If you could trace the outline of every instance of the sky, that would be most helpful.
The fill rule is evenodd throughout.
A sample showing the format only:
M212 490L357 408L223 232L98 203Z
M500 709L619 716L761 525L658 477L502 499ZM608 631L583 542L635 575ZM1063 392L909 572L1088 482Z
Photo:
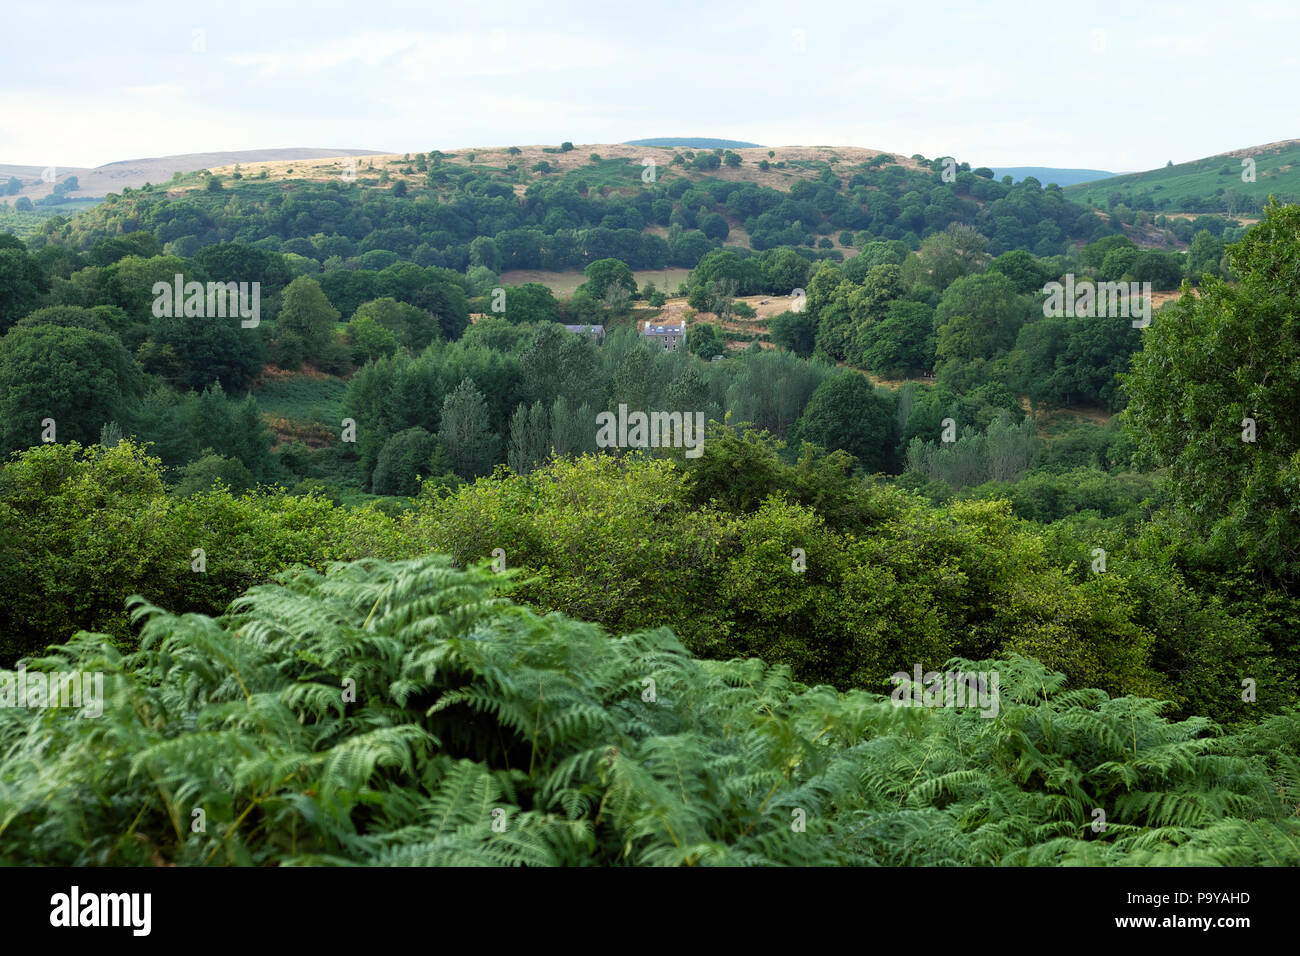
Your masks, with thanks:
M90 167L120 160L202 151L308 146L399 152L522 144L602 143L663 136L706 136L777 145L861 146L998 167L1032 165L1131 172L1300 136L1295 109L1300 4L1283 0L1236 3L879 3L874 0L820 3L648 0L596 2L273 2L122 2L118 1L8 4L0 76L0 163Z

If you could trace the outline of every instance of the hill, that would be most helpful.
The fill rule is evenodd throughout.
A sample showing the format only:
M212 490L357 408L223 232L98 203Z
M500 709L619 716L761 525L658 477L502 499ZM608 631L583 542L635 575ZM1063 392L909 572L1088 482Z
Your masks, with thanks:
M337 156L374 154L374 150L298 147L232 151L215 151L119 161L92 168L61 166L47 167L24 165L0 164L0 181L15 177L21 182L21 188L7 199L11 204L16 196L26 196L34 201L50 195L58 183L62 183L75 176L78 182L77 197L102 197L111 192L120 192L125 188L138 189L149 183L159 184L170 181L176 173L186 174L205 169L270 161L285 161Z
M714 169L692 160L691 148L622 143L575 144L572 149L537 144L502 147L471 147L427 153L428 160L485 174L510 176L518 194L534 182L579 174L588 185L629 186L640 182L646 161L655 163L657 180L681 177L698 180L707 177L759 185L787 191L799 180L818 180L827 168L832 176L849 178L862 164L875 160L899 165L912 172L929 171L929 166L899 153L864 147L792 146L776 147L735 147L740 163L736 168L720 164ZM349 167L346 157L308 164L277 160L259 163L240 163L244 178L257 178L265 171L269 180L338 180ZM421 153L356 155L355 171L361 183L370 172L379 177L387 170L389 182L404 177L412 187L425 184L427 169L419 169ZM229 176L234 171L233 166L207 167L216 175ZM673 163L679 155L685 161Z
M1028 177L1033 177L1044 185L1051 183L1064 186L1106 179L1118 175L1109 171L1086 169L1069 169L1048 167L1024 166L1022 167L1011 167L993 168L994 176L1000 179L1007 175L1012 176L1013 182L1019 182Z
M1132 209L1171 213L1200 213L1253 214L1262 209L1271 193L1281 202L1293 203L1300 200L1300 140L1289 140L1230 151L1205 158L1148 171L1121 175L1101 181L1071 185L1064 190L1071 199L1102 208L1121 203ZM1254 161L1253 177L1249 177L1250 167L1246 160Z
M1070 244L1091 241L1115 228L1081 204L1067 201L1059 188L1030 183L1008 186L963 162L951 182L944 179L942 162L859 147L796 146L709 151L633 145L568 143L268 161L217 167L148 188L127 190L58 229L79 248L143 224L159 231L167 253L188 256L226 236L251 230L317 262L381 251L461 272L471 263L469 244L479 237L492 238L498 252L488 257L494 271L579 269L598 258L620 258L634 270L694 267L709 249L724 245L760 253L783 246L797 247L810 260L851 256L867 241L898 241L906 249L953 224L969 225L987 237L991 255L1021 247L1046 256L1064 254ZM237 209L227 206L232 192L242 200Z
M626 141L626 145L660 146L669 147L673 146L696 149L731 148L757 148L761 144L723 139L695 137L661 137Z

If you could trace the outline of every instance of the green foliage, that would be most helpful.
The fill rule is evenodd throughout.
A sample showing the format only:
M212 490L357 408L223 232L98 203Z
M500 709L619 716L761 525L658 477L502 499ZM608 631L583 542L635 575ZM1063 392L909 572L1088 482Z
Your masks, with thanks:
M770 340L801 358L807 358L812 355L815 346L816 324L811 315L805 312L786 311L775 316L768 322Z
M241 494L253 488L256 482L252 473L237 459L214 454L208 454L194 460L178 470L178 480L171 493L183 497L207 491L217 485L226 488L235 494Z
M1186 294L1156 316L1124 384L1132 401L1129 412L1144 463L1169 468L1177 513L1199 535L1207 536L1215 548L1269 569L1274 580L1296 581L1300 555L1293 505L1300 455L1300 381L1296 377L1296 319L1290 304L1300 290L1290 265L1300 253L1295 237L1300 207L1270 207L1263 222L1229 252L1233 270L1242 280L1234 285L1210 277L1197 295Z
M299 276L285 289L276 327L282 333L294 333L304 342L305 359L312 360L323 354L327 342L332 338L336 324L340 318L338 310L332 306L316 280L306 276Z
M16 326L0 338L0 448L8 452L41 443L48 419L54 421L54 440L93 442L106 422L125 420L131 403L142 391L140 371L117 338L105 332L69 325Z
M48 282L44 274L28 254L26 248L20 244L0 246L0 332L4 331L37 306L41 294L48 291Z
M439 435L446 450L453 471L461 478L470 479L486 475L494 462L500 438L491 429L487 406L472 379L465 378L454 391L448 393L443 402Z
M429 475L429 468L436 444L436 438L424 429L417 426L398 433L387 441L380 452L372 480L373 492L381 495L414 496L419 492L419 476Z
M862 375L851 372L840 372L824 380L817 388L790 434L791 444L806 442L832 450L840 449L854 457L867 472L888 471L893 463L893 448L896 440L894 403L887 393L882 394Z
M690 353L696 355L703 360L708 360L717 355L722 355L725 351L725 347L718 335L716 326L709 323L696 323L691 325L687 332L686 339L686 347Z
M757 661L710 662L693 659L665 629L616 637L557 615L542 618L500 597L501 578L484 570L457 572L437 557L392 564L365 562L285 575L280 583L253 588L225 619L170 614L142 601L133 612L145 627L142 649L130 655L85 634L31 668L104 674L103 718L91 721L57 709L0 709L0 859L11 865L305 864L440 865L828 865L1297 864L1297 716L1279 717L1239 736L1217 738L1209 721L1168 722L1155 701L1063 688L1062 678L1023 658L949 662L952 668L998 673L998 710L990 719L973 708L898 707L885 697L802 685ZM1095 807L1107 813L1104 835L1089 830ZM187 825L196 806L206 813L203 833Z
M0 663L8 663L48 645L65 641L81 628L105 633L126 647L135 642L124 604L132 593L170 602L179 609L218 613L241 591L296 563L320 567L331 560L373 553L378 544L374 514L333 509L326 500L278 495L235 497L226 489L208 489L181 497L166 494L161 463L129 440L108 448L64 443L39 446L5 464L0 474L0 580L8 596L0 615ZM194 571L194 548L204 549L207 570Z

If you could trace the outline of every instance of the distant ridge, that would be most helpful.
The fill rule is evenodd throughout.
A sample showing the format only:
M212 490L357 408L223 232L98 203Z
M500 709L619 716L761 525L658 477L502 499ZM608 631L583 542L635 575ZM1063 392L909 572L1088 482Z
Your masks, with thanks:
M354 155L373 155L379 151L370 149L292 147L245 150L214 151L117 161L94 168L53 166L54 178L47 180L42 174L45 167L0 163L0 179L6 180L11 176L17 177L23 186L18 194L34 199L50 195L55 184L75 175L80 187L70 198L102 197L111 192L120 193L123 188L140 188L146 183L157 185L168 183L176 172L185 173L231 165L273 161L291 161Z
M731 148L758 148L763 145L749 142L701 137L661 137L654 138L625 141L625 145L663 147L684 147L696 149Z
M1054 183L1060 186L1065 186L1111 178L1119 174L1107 171L1086 169L1070 169L1033 166L1029 167L1016 167L992 168L996 179L1011 175L1014 183L1029 177L1037 179L1043 186Z

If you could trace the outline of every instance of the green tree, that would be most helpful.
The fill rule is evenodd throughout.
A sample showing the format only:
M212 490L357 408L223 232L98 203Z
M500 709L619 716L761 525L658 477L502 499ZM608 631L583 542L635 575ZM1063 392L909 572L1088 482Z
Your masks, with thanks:
M488 474L496 461L500 442L498 436L492 431L489 410L473 380L466 378L452 391L447 394L442 404L439 436L445 449L453 471L460 479L471 480Z
M348 335L352 348L353 362L358 365L370 360L383 356L392 355L398 347L396 336L387 328L382 325L369 315L359 311L348 324Z
M223 485L234 494L241 494L255 487L257 481L241 461L213 453L206 455L187 464L178 470L178 479L171 493L181 498L209 491L217 484Z
M860 336L862 343L861 365L877 374L884 376L900 376L932 369L935 357L935 339L932 310L923 303L904 301L893 301L887 304L884 318L867 326Z
M988 271L1003 273L1010 279L1016 292L1020 294L1031 294L1041 291L1044 284L1053 278L1049 269L1043 265L1037 257L1022 249L1017 249L999 255L989 264Z
M792 428L789 439L792 445L804 442L829 450L841 449L856 458L861 468L870 473L886 471L892 467L895 438L895 412L893 400L879 393L865 376L854 372L840 372L829 377L817 387L802 415Z
M629 295L635 295L637 291L635 279L630 268L622 260L611 258L604 258L589 263L584 270L587 281L584 286L591 296L598 301L603 300L611 287L616 285L626 289Z
M769 337L772 342L802 358L811 357L815 346L816 326L809 312L799 312L785 311L773 317L768 323Z
M1196 233L1190 245L1186 263L1186 277L1196 283L1200 282L1202 275L1208 274L1214 277L1222 277L1220 264L1225 254L1224 242L1206 230L1202 229Z
M550 417L550 435L551 451L559 457L583 454L596 451L595 439L596 435L595 413L589 404L583 403L575 409L564 396L558 396L552 406Z
M399 432L388 439L381 450L372 477L372 489L375 494L411 497L419 493L419 477L430 477L432 457L437 446L436 438L422 427L415 426Z
M1298 321L1292 305L1300 295L1300 282L1292 265L1300 258L1300 206L1268 206L1262 221L1228 252L1238 284L1208 277L1198 295L1184 294L1155 316L1123 384L1130 397L1128 416L1136 431L1142 463L1168 468L1178 517L1195 533L1212 541L1227 563L1253 565L1262 575L1290 582L1300 580L1300 522L1295 517L1295 489L1300 486L1300 365L1293 356Z
M523 391L531 400L539 401L548 407L558 397L563 396L575 405L591 393L599 378L600 363L597 348L589 335L570 333L558 325L551 323L540 327L520 356L519 363Z
M519 286L505 288L505 319L515 324L546 322L558 322L561 318L559 305L551 289L540 283L526 283Z
M65 326L16 327L0 338L0 444L6 452L40 444L46 418L55 421L55 440L95 443L105 422L126 420L131 402L141 394L142 380L134 361L114 336L84 328Z
M991 358L1010 349L1028 313L1028 300L1017 294L1011 280L998 271L956 279L946 290L935 311L935 321L937 328L936 355L939 360Z
M488 236L478 236L471 241L469 247L470 264L485 267L495 273L500 273L502 265L502 255L498 246L494 239Z
M942 292L957 279L982 269L986 265L988 240L971 226L951 222L946 229L923 240L917 256L908 258L904 264L903 278L909 284L921 283Z
M396 344L418 353L434 341L442 338L442 331L438 322L425 310L390 297L384 297L365 302L358 306L349 326L350 333L354 322L361 318L367 318L390 333Z
M725 352L725 346L718 334L716 327L709 323L701 323L697 322L688 329L686 337L686 345L689 352L706 361Z
M778 294L788 295L798 288L804 288L808 280L810 263L793 248L783 247L765 252L762 261L768 291Z
M335 328L340 316L338 310L333 307L316 280L307 276L300 276L292 281L284 291L277 322L277 331L283 333L294 333L304 342L305 356L309 360L319 357L333 337Z
M7 330L22 317L37 307L41 297L49 288L47 278L20 243L16 245L0 245L0 332Z
M538 400L530 408L521 402L510 421L507 462L511 470L517 474L527 474L545 461L550 451L550 434L546 410Z

